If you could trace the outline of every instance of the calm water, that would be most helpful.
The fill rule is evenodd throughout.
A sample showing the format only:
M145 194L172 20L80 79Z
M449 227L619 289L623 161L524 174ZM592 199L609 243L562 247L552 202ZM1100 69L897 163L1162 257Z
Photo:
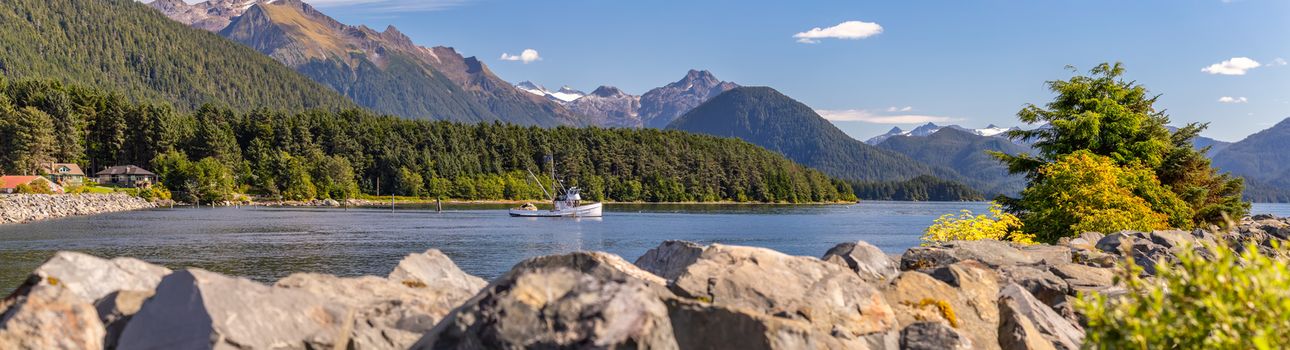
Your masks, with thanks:
M599 219L510 218L501 208L471 207L437 213L424 208L374 209L268 208L182 208L149 210L60 219L21 225L0 225L0 292L15 288L29 272L58 250L80 251L103 257L130 256L173 268L194 267L271 282L294 272L320 272L346 276L387 274L404 255L436 247L452 258L463 270L490 280L527 257L583 250L606 251L633 260L664 240L674 239L767 247L793 255L819 256L836 243L863 239L893 254L918 244L921 231L938 215L965 209L984 211L986 203L867 202L847 206L701 206L621 205L607 207L606 217ZM1290 205L1255 205L1255 212L1290 216Z

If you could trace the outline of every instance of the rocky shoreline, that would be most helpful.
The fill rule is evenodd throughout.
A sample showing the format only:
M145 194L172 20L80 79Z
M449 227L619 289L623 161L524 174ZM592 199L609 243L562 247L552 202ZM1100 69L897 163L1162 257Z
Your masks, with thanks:
M340 277L314 273L296 273L269 285L194 268L175 271L127 257L107 260L75 252L60 252L32 273L26 283L0 303L0 349L312 348L401 349L555 348L650 349L1075 349L1084 345L1082 318L1071 305L1081 292L1126 293L1115 281L1115 266L1131 257L1140 265L1172 259L1180 251L1204 242L1253 242L1267 248L1290 237L1290 218L1248 217L1232 230L1089 233L1052 245L1021 246L997 241L962 241L912 248L894 260L866 242L841 243L818 258L788 255L763 248L667 241L632 262L604 252L584 252L528 258L491 283L462 271L446 256L435 249L407 256L385 276Z
M88 215L153 208L157 205L141 198L123 193L113 193L111 194L61 194L57 195L35 194L10 194L0 195L0 224L13 223L21 223L72 216Z

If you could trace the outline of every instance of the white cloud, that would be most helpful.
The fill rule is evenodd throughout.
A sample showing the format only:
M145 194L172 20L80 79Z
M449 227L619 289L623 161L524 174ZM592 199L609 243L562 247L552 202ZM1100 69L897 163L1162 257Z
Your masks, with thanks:
M502 53L500 59L506 61L520 61L526 64L536 61L541 60L539 53L533 49L525 49L518 55L513 55L505 53Z
M864 110L849 109L851 110L816 110L816 112L826 119L832 121L854 121L878 124L919 124L931 122L936 123L953 122L961 119L957 118L940 116L902 114L900 115L880 115Z
M1209 66L1202 69L1202 72L1211 74L1230 75L1244 75L1249 70L1262 66L1260 63L1247 57L1236 57Z
M1246 103L1249 101L1246 97L1239 97L1223 96L1218 99L1218 102L1223 103L1229 104Z
M1284 66L1288 64L1287 60L1279 57L1275 59L1267 66Z
M886 109L887 112L908 112L913 110L912 106L899 107L893 106Z
M793 37L800 43L807 43L812 44L820 42L820 39L829 39L827 38L854 40L866 38L883 32L883 28L877 23L858 21L846 21L834 26L825 28L816 27L804 32L797 33Z

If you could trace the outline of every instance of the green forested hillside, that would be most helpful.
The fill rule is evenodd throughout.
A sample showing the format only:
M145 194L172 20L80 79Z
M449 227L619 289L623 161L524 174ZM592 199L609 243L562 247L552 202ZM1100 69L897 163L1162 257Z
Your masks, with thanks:
M807 106L767 87L741 87L727 91L692 110L672 123L667 128L717 136L739 138L782 154L802 164L846 180L879 182L908 180L921 175L955 178L953 170L928 166L903 155L879 149L854 139L844 133Z
M284 199L347 198L359 193L394 192L405 195L469 199L537 199L543 194L527 179L527 169L542 175L551 168L543 159L550 153L557 164L556 175L571 186L582 186L590 199L628 201L718 201L809 202L855 200L848 185L743 141L655 129L544 128L495 123L465 124L443 121L420 121L372 115L362 111L285 113L262 109L244 113L207 105L192 113L178 112L164 103L135 104L105 92L43 81L4 82L0 78L0 135L14 135L0 141L0 163L6 173L31 173L42 163L55 160L80 163L89 173L117 163L150 166L181 199L186 195L205 201L226 200L233 190Z
M0 73L11 78L39 77L92 86L118 92L132 100L168 101L184 111L207 102L220 101L240 110L261 107L289 109L354 107L352 102L252 49L204 31L193 29L171 20L145 5L132 0L7 0L0 3Z
M1213 163L1216 168L1246 179L1245 199L1258 202L1290 202L1290 150L1290 123L1290 117L1269 128L1254 134L1225 148L1213 156Z
M963 177L963 181L991 197L1001 194L1012 196L1019 194L1026 184L1026 180L1023 176L1009 173L1007 167L990 154L991 151L1015 155L1029 150L1028 147L1021 146L999 137L986 137L947 127L925 137L895 136L883 141L878 147L908 156L929 165L940 166L955 170Z

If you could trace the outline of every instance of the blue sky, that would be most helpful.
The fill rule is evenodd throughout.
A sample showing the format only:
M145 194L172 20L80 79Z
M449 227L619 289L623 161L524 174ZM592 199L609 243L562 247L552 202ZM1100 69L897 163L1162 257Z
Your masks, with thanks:
M1085 70L1103 61L1124 61L1130 77L1163 96L1157 106L1167 109L1175 122L1213 121L1206 135L1232 142L1290 116L1290 6L1289 0L1062 1L666 1L340 0L306 0L339 20L381 29L392 23L422 46L453 46L465 55L481 57L498 75L513 82L529 80L554 88L566 84L588 92L600 84L617 86L634 95L679 79L691 68L711 70L718 78L746 85L767 85L828 114L844 130L862 140L898 125L906 128L929 121L983 128L986 124L1016 125L1015 113L1027 102L1042 103L1052 98L1042 82L1069 77L1066 64ZM828 28L856 20L838 30Z

